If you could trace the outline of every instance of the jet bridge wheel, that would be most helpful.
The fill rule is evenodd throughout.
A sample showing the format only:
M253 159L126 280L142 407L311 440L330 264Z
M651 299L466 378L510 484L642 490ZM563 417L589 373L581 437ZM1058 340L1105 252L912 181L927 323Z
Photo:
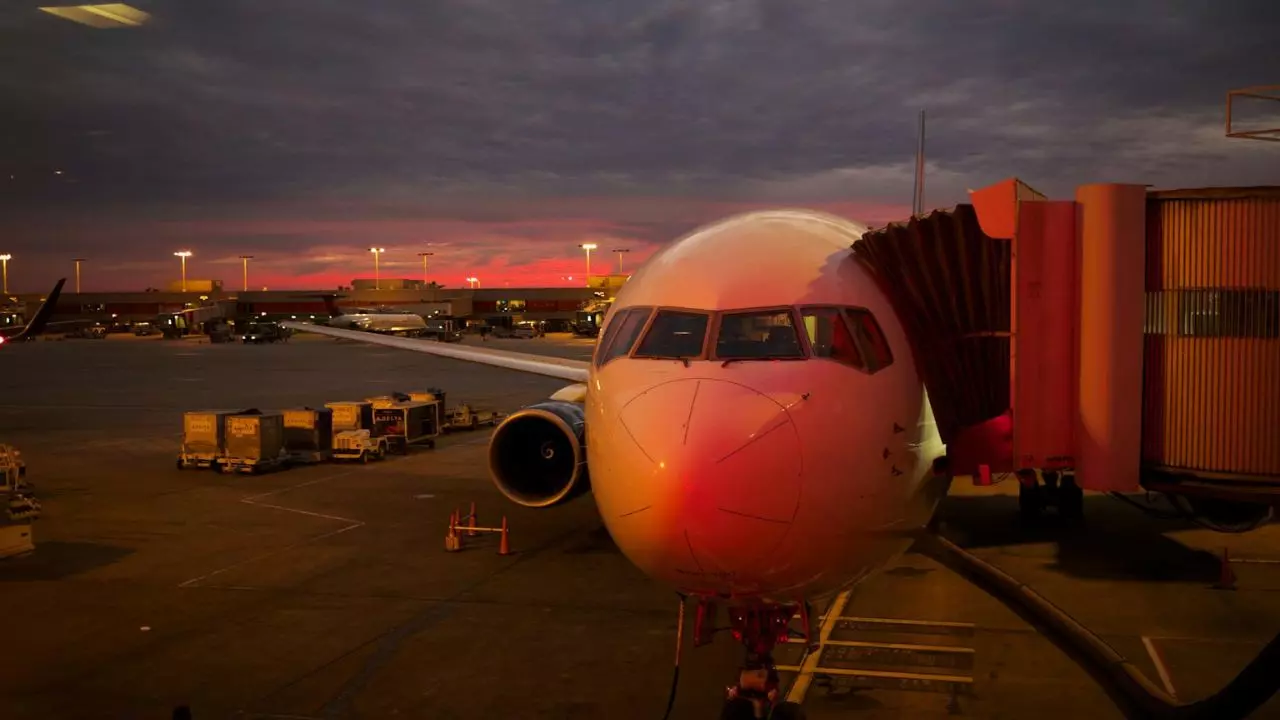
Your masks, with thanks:
M1018 499L1020 516L1022 520L1029 523L1037 521L1041 515L1045 506L1045 488L1040 485L1032 472L1029 481L1019 476L1019 494Z

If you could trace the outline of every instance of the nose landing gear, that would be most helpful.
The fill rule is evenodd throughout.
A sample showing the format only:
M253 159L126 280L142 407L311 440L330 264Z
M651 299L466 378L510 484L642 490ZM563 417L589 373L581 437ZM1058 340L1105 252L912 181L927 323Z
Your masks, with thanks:
M777 644L788 642L794 635L789 626L798 614L804 628L803 638L812 645L814 639L811 608L807 601L789 604L754 604L729 608L730 628L734 638L744 646L746 656L736 684L726 689L725 717L737 718L732 709L738 707L742 717L769 718L776 720L804 720L805 715L801 706L795 703L780 701L780 679L772 653ZM708 644L717 629L713 627L718 608L713 600L698 598L694 632L694 647ZM751 715L746 714L750 705Z
M1066 521L1074 523L1083 521L1083 491L1076 483L1074 473L1068 470L1063 472L1046 470L1039 473L1033 469L1018 470L1016 474L1019 484L1019 507L1020 515L1025 522L1032 523L1037 522L1045 507L1055 507L1059 516Z

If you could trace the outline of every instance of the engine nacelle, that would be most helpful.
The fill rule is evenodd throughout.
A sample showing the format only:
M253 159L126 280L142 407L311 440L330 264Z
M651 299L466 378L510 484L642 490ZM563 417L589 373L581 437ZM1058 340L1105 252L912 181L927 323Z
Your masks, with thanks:
M586 452L584 407L578 403L552 399L524 408L508 417L495 429L489 445L489 462L491 475L498 489L515 503L526 507L545 508L565 502L590 490Z

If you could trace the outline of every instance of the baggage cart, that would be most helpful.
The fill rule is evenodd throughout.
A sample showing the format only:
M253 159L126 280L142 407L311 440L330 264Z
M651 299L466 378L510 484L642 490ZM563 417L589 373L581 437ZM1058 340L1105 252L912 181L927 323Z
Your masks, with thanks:
M183 433L180 451L176 465L179 470L191 468L209 468L216 469L225 451L225 419L233 415L253 413L253 410L212 410L190 411L183 414Z
M331 457L333 446L333 411L327 408L312 408L307 407L282 410L283 419L284 447L290 462L313 463L325 461Z
M233 415L226 418L226 451L220 463L221 470L226 473L235 472L253 474L283 468L288 460L284 448L283 415L279 413L264 413L253 415Z
M410 445L420 444L433 449L435 445L435 439L440 433L441 423L440 402L403 402L389 407L374 409L374 434L387 439L390 449L401 454L407 454Z
M334 433L350 430L371 430L373 426L372 417L372 404L367 400L362 401L341 401L326 403L325 407L332 411L332 429Z

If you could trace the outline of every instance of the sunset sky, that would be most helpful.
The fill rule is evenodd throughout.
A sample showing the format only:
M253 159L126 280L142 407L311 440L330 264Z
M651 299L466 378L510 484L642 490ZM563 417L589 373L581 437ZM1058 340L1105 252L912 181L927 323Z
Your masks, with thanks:
M275 289L337 286L373 274L369 245L384 247L382 277L421 277L418 252L432 251L430 278L452 287L475 274L484 286L578 284L586 268L579 243L596 242L595 272L616 268L615 248L627 248L629 270L662 244L706 221L755 206L798 205L827 209L877 226L909 214L917 111L929 111L927 207L963 202L966 191L1015 175L1049 195L1068 196L1079 183L1108 181L1177 186L1280 184L1280 146L1223 137L1224 94L1229 88L1280 82L1280 3L1270 0L1043 3L1011 0L743 0L739 2L656 0L135 0L152 20L137 28L94 29L9 1L0 13L0 254L11 253L10 290L39 291L72 271L71 257L85 257L84 290L139 289L177 279L176 249L192 250L188 276L240 285L240 254L252 254L251 284ZM1246 121L1267 124L1261 103Z

